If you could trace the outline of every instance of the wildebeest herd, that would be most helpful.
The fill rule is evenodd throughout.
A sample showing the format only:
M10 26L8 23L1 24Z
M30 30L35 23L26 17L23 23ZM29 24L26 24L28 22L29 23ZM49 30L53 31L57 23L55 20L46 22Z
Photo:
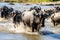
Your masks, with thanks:
M23 22L24 26L26 26L26 25L32 29L32 32L34 32L34 30L40 31L39 30L40 28L45 26L45 19L49 17L53 14L57 13L60 9L60 7L55 7L52 9L46 10L45 8L43 11L41 7L38 8L37 6L32 7L28 10L25 10L22 12L18 10L14 10L13 8L8 8L7 6L3 6L1 9L1 18L3 18L7 19L12 18L13 19L14 27L15 28L19 26L17 25L21 23L19 22ZM58 22L59 24L60 20L59 22L60 18L60 17L56 17L59 18L57 20L53 17L55 16L54 14L51 18L54 25L55 25L56 22ZM16 25L18 26L15 26Z

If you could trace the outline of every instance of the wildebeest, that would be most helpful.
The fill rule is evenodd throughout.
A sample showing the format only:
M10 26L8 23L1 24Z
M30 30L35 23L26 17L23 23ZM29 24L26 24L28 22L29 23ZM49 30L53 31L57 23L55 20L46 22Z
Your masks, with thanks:
M1 13L1 18L3 18L7 19L10 15L10 14L13 10L13 8L8 8L7 6L3 6Z
M16 10L15 15L13 18L14 27L16 27L14 28L18 27L18 25L18 23L19 25L22 20L22 13ZM16 24L17 26L15 26Z
M60 7L58 5L56 8L55 6L56 12L60 11Z
M32 11L27 11L23 12L22 20L25 26L27 25L28 27L32 27L32 31L33 33L35 29L36 30L38 31L40 26L40 14L38 13L34 13L37 11L33 10L30 10Z
M5 17L6 19L7 15L7 12L8 8L9 7L5 6L2 8L1 17L1 18Z
M40 27L44 27L45 25L45 20L46 14L44 13L45 12L40 9L42 8L37 8L36 6L33 8L29 8L31 9L22 13L23 14L22 19L23 22L25 26L28 25L30 27L32 27L32 31L33 33L35 28L38 32L39 28Z
M52 15L51 18L52 22L54 25L55 26L59 24L60 24L60 13L56 13Z

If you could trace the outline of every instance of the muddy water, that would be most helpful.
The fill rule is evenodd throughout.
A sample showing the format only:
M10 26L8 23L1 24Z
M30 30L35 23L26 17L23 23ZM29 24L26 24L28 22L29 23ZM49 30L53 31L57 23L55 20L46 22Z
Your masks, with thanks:
M45 23L45 27L40 30L40 32L43 34L36 35L23 33L13 33L13 32L17 31L15 32L24 32L25 30L23 23L21 23L21 24L18 28L14 29L13 26L12 20L11 19L7 20L5 20L1 18L0 19L0 40L60 40L60 33L59 29L60 30L58 25L58 27L54 27L53 24L52 24L50 19L46 19ZM22 11L31 7L31 6L35 6L33 5L27 6L23 4L20 4L16 3L16 5L8 5L6 6L12 7L16 10L21 10ZM54 6L41 6L41 7L45 9L45 8L49 8L50 7L50 8ZM0 3L1 5L0 6L7 5L5 4L7 3L3 3L3 5ZM11 30L12 32L12 33L10 32ZM17 5L18 5L18 6L17 7ZM28 28L27 29L28 31Z
M47 35L34 35L22 34L16 34L4 33L6 32L2 33L4 32L0 32L0 40L60 40L59 36L60 36L60 35L56 35L57 34L53 35L55 34L51 35L53 34Z

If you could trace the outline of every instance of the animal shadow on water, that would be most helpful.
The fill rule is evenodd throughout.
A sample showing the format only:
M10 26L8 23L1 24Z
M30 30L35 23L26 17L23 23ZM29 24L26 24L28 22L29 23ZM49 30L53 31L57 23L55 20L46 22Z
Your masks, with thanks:
M48 31L41 31L39 32L41 35L48 36L55 38L60 39L60 34L56 34L52 32Z

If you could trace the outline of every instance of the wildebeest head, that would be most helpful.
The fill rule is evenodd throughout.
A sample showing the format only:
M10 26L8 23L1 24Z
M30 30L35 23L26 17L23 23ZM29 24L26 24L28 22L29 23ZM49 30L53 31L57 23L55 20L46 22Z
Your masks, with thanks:
M34 8L37 13L39 13L41 10L41 6L40 8L36 7Z
M32 6L29 11L33 10Z
M60 10L60 7L58 6L54 8L58 9L56 10Z
M9 8L7 6L3 6L3 11L7 10Z

